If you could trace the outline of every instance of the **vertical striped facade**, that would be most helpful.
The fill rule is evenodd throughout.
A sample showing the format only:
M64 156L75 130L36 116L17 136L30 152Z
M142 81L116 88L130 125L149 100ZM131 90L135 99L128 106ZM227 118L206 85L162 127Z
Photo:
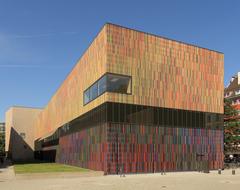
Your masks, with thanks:
M129 103L141 105L145 105L181 109L194 110L206 112L223 113L223 75L224 59L223 54L176 41L137 31L128 29L113 25L107 25L107 72L114 73L118 73L132 76L132 96L115 94L109 94L107 100L113 102Z
M98 131L101 128L98 126L94 129L75 133L65 136L60 139L57 158L57 162L78 166L95 170L100 170L105 171L109 174L113 174L118 173L120 168L123 167L123 173L149 173L167 171L192 171L206 168L212 169L223 168L222 158L222 145L218 143L223 140L223 133L219 130L196 129L174 128L154 126L112 124L108 126L107 125L101 126L102 132ZM196 153L199 152L204 152L208 155L201 155ZM108 132L108 142L107 139L107 130Z
M223 167L223 123L222 119L223 109L223 93L224 55L221 53L181 42L138 31L111 24L106 24L89 47L35 122L36 134L35 134L38 151L42 151L54 141L56 150L56 162L79 166L96 170L101 170L107 173L118 173L122 171L129 173L144 172L177 171L195 170L204 168L217 169ZM121 75L129 77L130 93L121 93L106 89L86 103L83 102L87 89L93 89L99 85L105 75L109 83L122 79ZM123 85L118 90L122 91L126 90ZM111 79L110 75L117 76Z

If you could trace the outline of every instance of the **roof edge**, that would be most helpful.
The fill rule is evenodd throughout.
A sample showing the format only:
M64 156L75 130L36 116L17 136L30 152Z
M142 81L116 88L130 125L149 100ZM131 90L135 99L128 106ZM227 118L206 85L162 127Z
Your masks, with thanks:
M224 54L224 53L219 51L203 47L193 44L185 42L178 40L173 39L159 35L148 32L143 31L141 30L135 29L128 27L127 27L120 25L109 22L106 22L104 26L107 25L111 25L123 28L130 30L131 30L142 33L149 35L150 35L160 38L176 42L181 43L183 44L192 46L198 48L204 49L210 51L211 51L225 55Z

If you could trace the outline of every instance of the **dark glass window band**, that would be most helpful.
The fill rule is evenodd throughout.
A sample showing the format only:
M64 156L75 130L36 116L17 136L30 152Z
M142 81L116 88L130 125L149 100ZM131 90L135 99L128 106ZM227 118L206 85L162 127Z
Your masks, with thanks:
M85 105L96 99L98 97L102 95L103 93L108 92L118 93L125 94L131 94L132 92L132 80L131 76L117 74L111 73L106 73L99 79L95 82L88 88L84 91L83 96L83 105Z
M59 128L53 135L42 140L43 146L49 146L56 143L56 139L59 139L59 137L71 134L89 128L99 126L104 123L128 124L135 125L140 125L155 126L164 127L187 128L203 128L215 130L223 130L223 114L204 112L194 111L175 109L156 107L145 106L141 105L128 104L107 102L103 104L75 119Z

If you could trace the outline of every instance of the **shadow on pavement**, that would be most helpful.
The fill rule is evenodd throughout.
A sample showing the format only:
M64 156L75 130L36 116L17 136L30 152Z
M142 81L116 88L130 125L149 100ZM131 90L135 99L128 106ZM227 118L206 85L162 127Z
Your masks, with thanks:
M1 169L7 168L12 165L12 162L9 160L4 160L3 163L0 163L0 169ZM0 170L0 174L2 171Z

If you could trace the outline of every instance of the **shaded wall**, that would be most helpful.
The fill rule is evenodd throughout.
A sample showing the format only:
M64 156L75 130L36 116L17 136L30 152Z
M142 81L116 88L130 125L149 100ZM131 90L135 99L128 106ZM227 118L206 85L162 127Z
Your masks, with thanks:
M8 108L10 109L6 112L6 120L5 118L6 125L6 140L5 138L6 145L5 149L8 153L9 157L11 157L13 161L21 161L32 160L34 157L34 138L35 129L33 123L37 116L41 111L41 109L35 108L19 107L15 107Z
M34 151L32 147L28 145L31 143L26 142L19 134L14 128L11 128L9 144L9 150L7 155L9 159L13 160L14 161L26 161L33 160L34 156Z

